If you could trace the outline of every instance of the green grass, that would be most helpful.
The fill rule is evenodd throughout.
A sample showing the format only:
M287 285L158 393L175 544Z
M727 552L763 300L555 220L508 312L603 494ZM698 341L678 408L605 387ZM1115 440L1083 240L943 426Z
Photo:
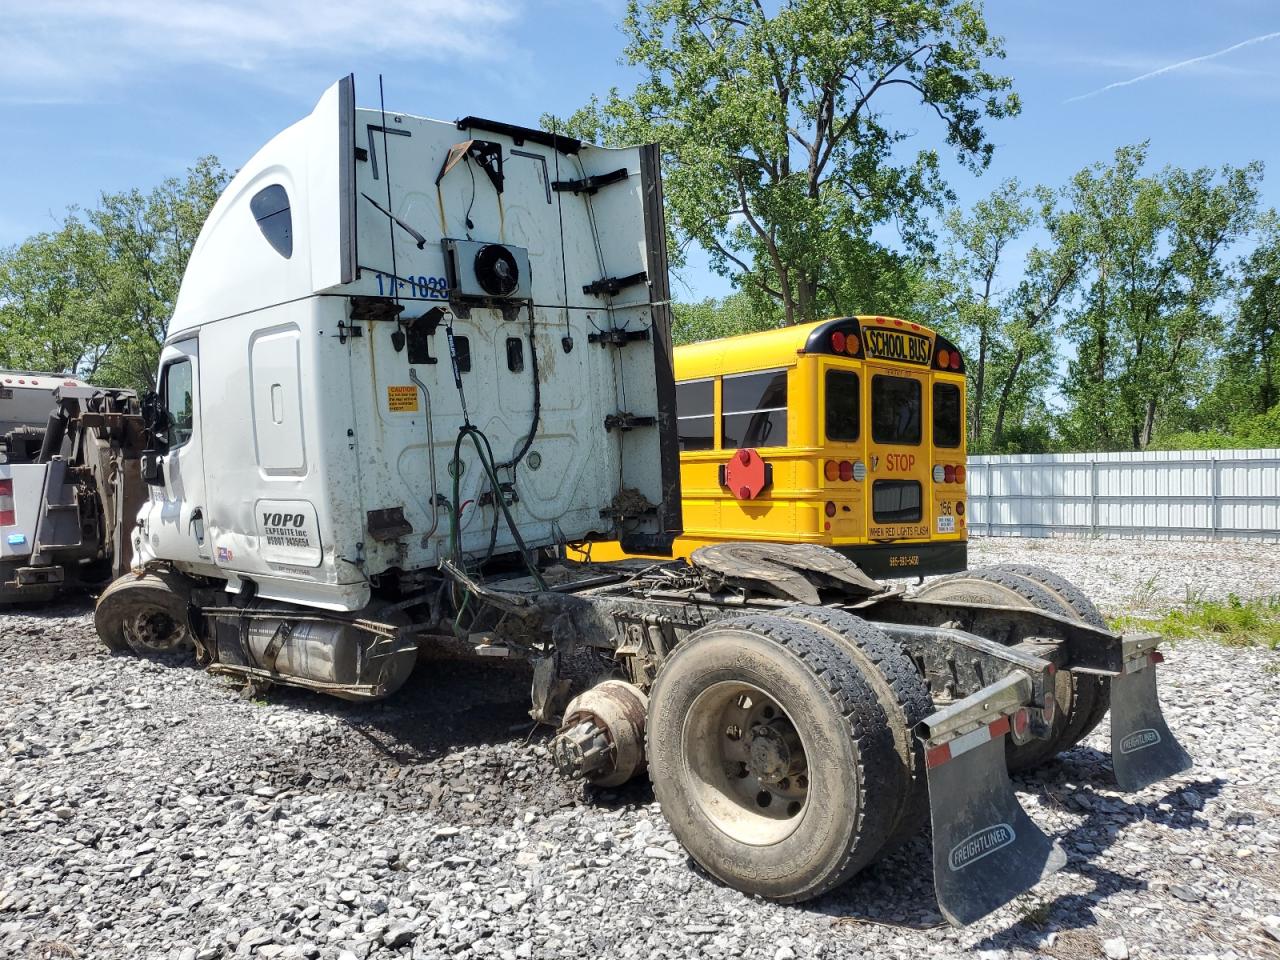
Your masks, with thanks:
M1150 630L1169 638L1212 637L1229 646L1265 646L1273 650L1280 648L1280 595L1245 601L1233 593L1224 601L1189 598L1182 606L1172 609L1159 618L1124 616L1111 619L1111 624L1114 630Z

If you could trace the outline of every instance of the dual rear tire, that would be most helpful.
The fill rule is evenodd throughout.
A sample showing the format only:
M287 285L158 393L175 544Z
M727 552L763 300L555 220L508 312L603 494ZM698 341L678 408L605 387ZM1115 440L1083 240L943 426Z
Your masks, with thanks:
M656 796L676 837L703 868L732 887L780 902L798 902L823 894L871 862L890 842L918 829L924 783L916 778L917 760L906 720L917 691L900 694L875 658L892 653L892 643L864 620L824 608L796 608L786 616L752 615L707 626L686 640L667 658L651 690L647 728L649 768Z
M1073 619L1101 629L1108 629L1105 619L1083 591L1066 579L1039 566L1020 564L1005 564L971 570L934 581L914 596L923 599L1022 606ZM1110 689L1106 679L1063 670L1057 672L1055 694L1058 705L1050 736L1018 745L1009 738L1006 742L1006 755L1010 771L1025 770L1042 764L1060 752L1078 743L1094 729L1109 709Z

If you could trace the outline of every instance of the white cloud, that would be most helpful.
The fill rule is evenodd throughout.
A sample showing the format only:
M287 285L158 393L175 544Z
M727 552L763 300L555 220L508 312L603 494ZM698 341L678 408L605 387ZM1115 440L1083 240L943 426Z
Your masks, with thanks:
M370 55L430 61L490 57L524 0L383 0L379 4L357 0L41 0L0 0L0 88L6 101L47 102L85 99L101 92L103 88L161 68L214 66L254 73L268 72L282 61L299 62L310 58L339 55L351 60Z
M1064 102L1069 103L1093 97L1105 92L1134 84L1176 71L1201 66L1207 62L1245 47L1279 38L1280 31L1256 36L1211 53L1164 65L1129 79L1115 82L1089 92L1069 98Z

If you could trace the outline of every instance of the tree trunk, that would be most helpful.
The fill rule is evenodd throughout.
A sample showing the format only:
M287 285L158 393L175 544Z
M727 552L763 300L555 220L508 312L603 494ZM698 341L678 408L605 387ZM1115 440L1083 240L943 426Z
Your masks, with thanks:
M1016 379L1020 370L1020 366L1024 359L1024 352L1020 347L1015 353L1013 364L1002 386L998 404L991 447L993 451L998 452L1003 436L1004 423L1008 405Z
M989 342L987 327L985 323L980 328L979 349L977 367L974 384L970 437L970 445L977 450L982 450L982 427L986 372L985 368Z

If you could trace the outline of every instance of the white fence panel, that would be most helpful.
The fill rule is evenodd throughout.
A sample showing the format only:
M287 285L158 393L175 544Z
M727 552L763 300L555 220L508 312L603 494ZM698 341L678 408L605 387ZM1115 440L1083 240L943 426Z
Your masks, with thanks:
M968 487L971 532L975 534L1040 537L1068 535L1164 538L1246 538L1280 542L1280 449L1171 451L1124 453L977 456L969 458Z

